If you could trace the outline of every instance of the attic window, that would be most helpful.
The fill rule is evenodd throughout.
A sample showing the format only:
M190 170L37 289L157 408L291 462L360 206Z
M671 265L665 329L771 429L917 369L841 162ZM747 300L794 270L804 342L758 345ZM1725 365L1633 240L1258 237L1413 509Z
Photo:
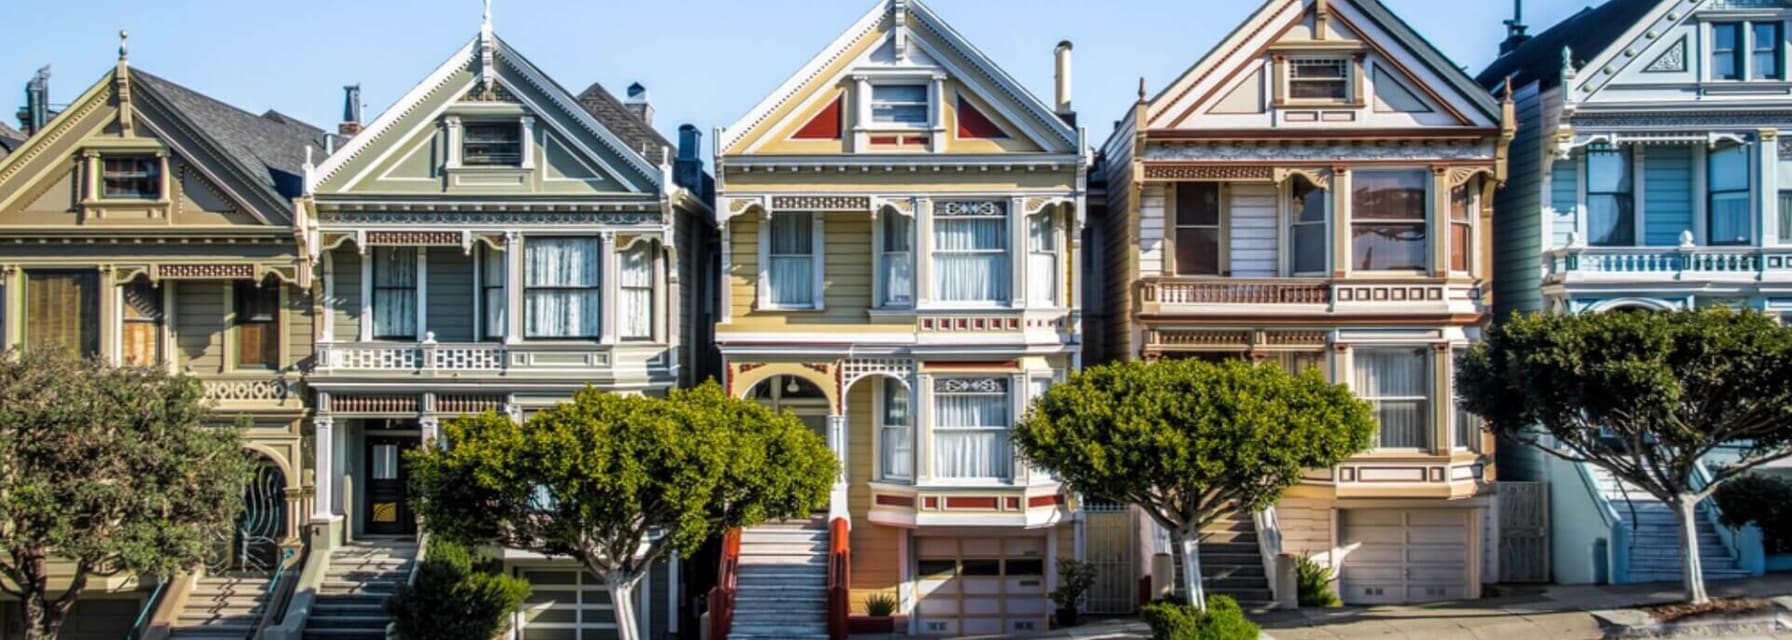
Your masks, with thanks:
M871 111L873 124L916 128L929 126L930 122L929 88L925 85L915 84L913 85L876 85L871 88Z
M465 128L462 156L463 164L471 166L522 166L522 127L520 123L468 123Z
M113 156L103 158L102 180L103 188L103 197L109 199L132 199L155 200L161 196L160 163L159 159L153 156Z
M1297 100L1320 100L1343 101L1348 99L1349 61L1336 58L1296 58L1289 61L1288 85L1290 98Z

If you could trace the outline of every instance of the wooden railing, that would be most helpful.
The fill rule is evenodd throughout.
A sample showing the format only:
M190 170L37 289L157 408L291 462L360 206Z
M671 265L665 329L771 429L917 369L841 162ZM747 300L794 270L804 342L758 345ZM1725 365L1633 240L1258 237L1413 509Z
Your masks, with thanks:
M827 623L830 640L846 640L849 635L848 621L850 609L849 595L850 581L850 528L846 518L835 518L830 523L827 595Z
M1678 276L1689 273L1711 276L1762 276L1768 274L1782 275L1792 270L1792 251L1785 248L1729 247L1716 247L1687 245L1676 247L1584 247L1557 249L1546 254L1553 274L1581 273Z
M738 577L741 553L742 531L738 529L731 529L724 534L722 545L722 556L716 586L712 588L708 595L709 625L709 639L714 640L726 640L731 630L734 607L738 589Z
M1164 278L1141 282L1143 300L1148 303L1171 304L1235 304L1248 305L1271 304L1329 304L1332 294L1330 284L1321 280L1284 279L1268 280Z

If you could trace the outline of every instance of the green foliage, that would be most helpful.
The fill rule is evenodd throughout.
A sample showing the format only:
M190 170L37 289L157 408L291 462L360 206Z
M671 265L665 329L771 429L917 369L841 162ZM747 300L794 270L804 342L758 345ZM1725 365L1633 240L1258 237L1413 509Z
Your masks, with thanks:
M1222 594L1207 597L1205 611L1175 601L1158 601L1144 607L1140 613L1151 629L1153 640L1255 640L1261 636L1261 629L1249 620L1235 600Z
M1737 478L1721 486L1713 495L1722 524L1734 530L1753 523L1761 529L1767 554L1779 554L1792 552L1792 481L1776 477L1751 474Z
M867 615L871 617L890 617L895 613L899 605L895 596L887 593L875 593L866 597L865 604Z
M1342 604L1340 599L1330 586L1335 575L1334 571L1308 556L1302 555L1296 559L1298 605L1304 607L1338 607Z
M44 624L31 634L51 638L91 576L121 572L165 576L196 567L241 511L243 490L251 469L238 430L203 426L209 412L200 381L150 368L114 368L98 360L81 359L50 349L0 355L0 533L0 591L23 601L27 614L40 611ZM73 564L73 587L50 595L43 580L48 568L32 559L63 559Z
M1059 610L1074 609L1080 604L1085 593L1095 584L1097 571L1091 563L1082 562L1070 557L1060 557L1057 561L1058 586L1050 595Z
M424 562L417 568L415 585L400 585L392 597L386 601L385 608L395 624L399 640L490 640L508 631L514 614L520 611L531 590L527 580L505 575L499 562L480 560L467 547L446 541L431 541Z
M670 553L688 554L725 529L750 526L769 519L804 517L826 504L838 464L824 442L792 414L775 412L755 402L730 398L713 382L697 388L672 391L668 398L617 395L586 388L569 402L535 415L521 426L493 412L452 421L442 427L449 450L429 448L409 453L415 510L439 539L520 549L576 559L606 582L622 603L651 565ZM619 624L629 633L633 610L621 606Z

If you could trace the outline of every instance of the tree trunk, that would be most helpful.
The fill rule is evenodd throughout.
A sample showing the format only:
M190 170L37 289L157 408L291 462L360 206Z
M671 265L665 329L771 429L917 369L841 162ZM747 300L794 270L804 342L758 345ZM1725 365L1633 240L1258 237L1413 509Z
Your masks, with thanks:
M1199 530L1192 532L1177 532L1175 541L1181 551L1183 558L1183 586L1190 605L1201 611L1206 611L1205 595L1202 586L1201 571L1198 553Z
M629 575L626 571L602 576L610 591L616 620L618 640L639 640L643 635L638 625L637 603L634 598L635 591L643 575Z
M55 632L50 627L47 619L49 614L42 594L36 593L29 593L23 600L22 604L24 616L24 640L55 640Z
M1696 497L1690 494L1679 494L1673 504L1679 515L1679 530L1682 553L1682 563L1683 583L1689 604L1703 604L1709 601L1702 573L1702 563L1699 553L1699 543L1697 529Z

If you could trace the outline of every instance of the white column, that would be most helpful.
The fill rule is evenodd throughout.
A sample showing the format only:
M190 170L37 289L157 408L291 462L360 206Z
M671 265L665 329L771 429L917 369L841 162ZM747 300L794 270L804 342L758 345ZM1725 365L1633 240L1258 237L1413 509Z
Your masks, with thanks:
M419 342L429 340L429 334L427 316L428 278L428 246L418 246L416 250L416 280L417 294L415 298L416 338Z
M917 440L915 450L915 476L917 484L925 484L933 479L932 454L933 395L931 391L934 376L926 373L921 373L916 376L916 382L913 396L915 411L914 427Z
M313 420L315 429L314 442L315 473L314 482L315 495L313 505L312 522L322 522L337 519L334 510L334 480L336 472L333 420L331 417L315 417Z
M834 452L841 465L830 493L829 514L830 521L836 518L850 518L848 499L848 464L847 441L848 421L845 415L830 415L827 419L828 429L827 438L830 449Z
M426 445L433 440L439 448L446 449L446 444L440 438L439 433L440 417L431 415L420 417L419 421L422 443Z
M1030 249L1030 239L1024 210L1024 201L1020 196L1010 198L1008 205L1008 222L1010 234L1009 256L1011 277L1011 286L1009 306L1013 308L1023 308L1027 306L1028 281L1028 256Z
M617 311L620 276L620 266L616 249L616 240L614 232L607 231L600 234L600 321L600 344L616 344L618 340Z
M534 134L535 126L535 117L526 115L520 119L521 133L521 168L526 170L534 168L535 144Z
M1779 133L1777 129L1763 129L1758 132L1758 151L1753 183L1760 214L1754 217L1757 233L1753 245L1759 247L1777 244L1780 231L1778 227L1778 195Z
M506 243L506 280L504 288L507 311L506 315L507 325L503 333L504 343L508 345L520 344L522 340L525 314L523 289L525 264L524 255L524 239L522 234L513 231L505 233Z

